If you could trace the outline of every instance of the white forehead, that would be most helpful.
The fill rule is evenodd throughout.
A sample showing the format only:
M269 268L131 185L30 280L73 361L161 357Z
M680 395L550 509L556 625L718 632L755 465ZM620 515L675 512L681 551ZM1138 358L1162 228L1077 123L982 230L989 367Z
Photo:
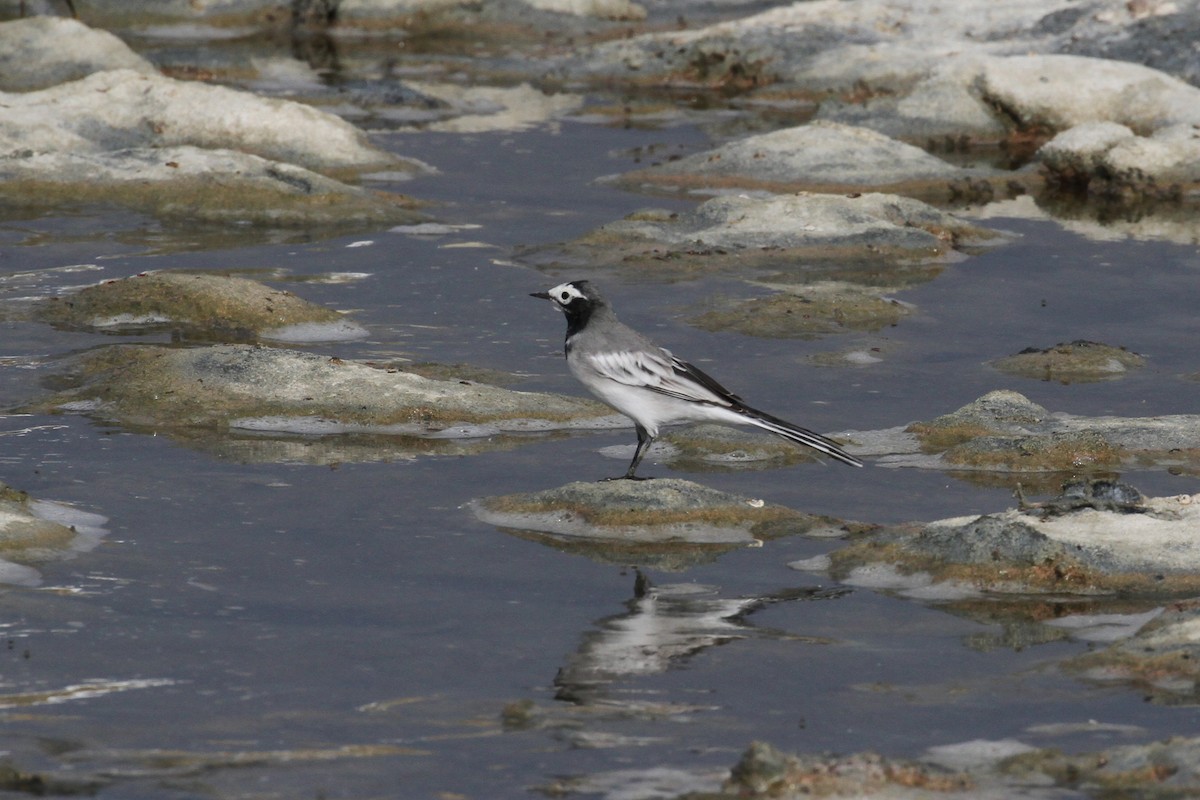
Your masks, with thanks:
M568 304L575 299L579 299L584 297L583 293L575 286L571 283L567 282L551 288L548 293L554 301L564 305Z

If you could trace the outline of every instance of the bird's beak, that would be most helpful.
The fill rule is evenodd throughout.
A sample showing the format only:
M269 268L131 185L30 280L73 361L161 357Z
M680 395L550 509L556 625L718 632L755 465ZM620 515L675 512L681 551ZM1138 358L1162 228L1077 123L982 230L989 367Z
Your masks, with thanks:
M530 296L535 298L548 300L552 299L549 293L545 291L541 292L530 293Z

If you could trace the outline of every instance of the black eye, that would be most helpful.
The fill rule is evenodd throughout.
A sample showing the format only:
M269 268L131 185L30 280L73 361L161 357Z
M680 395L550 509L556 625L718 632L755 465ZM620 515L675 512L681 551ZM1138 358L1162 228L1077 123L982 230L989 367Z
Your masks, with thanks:
M562 301L565 302L569 301L571 295L567 291L563 291L560 296Z

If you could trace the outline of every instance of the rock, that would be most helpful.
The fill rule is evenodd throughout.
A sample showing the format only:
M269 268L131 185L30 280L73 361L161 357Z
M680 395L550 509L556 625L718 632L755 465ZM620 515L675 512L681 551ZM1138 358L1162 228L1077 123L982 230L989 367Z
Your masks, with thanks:
M995 391L951 413L927 422L911 423L905 430L916 435L924 452L940 453L939 467L972 468L1005 471L1059 471L1114 465L1136 457L1141 463L1152 462L1176 464L1187 461L1189 453L1200 449L1200 415L1166 415L1146 418L1084 417L1050 412L1012 391ZM852 438L859 440L859 435L851 431Z
M867 128L896 139L921 144L929 150L941 149L958 150L972 144L1004 142L1011 134L1012 120L1003 117L979 94L978 85L984 59L974 54L949 58L938 64L909 90L895 93L884 92L860 102L833 99L822 103L816 118Z
M767 798L808 796L861 797L887 797L910 796L910 792L934 793L938 796L963 792L974 788L974 780L967 774L954 772L931 764L899 759L891 759L871 753L834 756L788 755L765 743L757 742L752 744L730 771L729 778L723 788L726 796L744 798ZM904 792L900 796L889 792Z
M1200 789L1200 738L1177 737L1167 740L1141 744L1110 747L1098 752L1066 754L1056 749L1039 750L1015 756L999 764L1002 773L1017 785L1026 785L1028 781L1049 779L1054 786L1066 788L1085 787L1094 796L1114 792L1166 796L1193 793Z
M987 100L1026 127L1062 131L1084 123L1111 122L1146 132L1181 123L1192 124L1200 122L1200 89L1156 70L1136 64L1066 55L1031 55L984 60L980 91Z
M1193 47L1182 47L1176 45L1200 40L1200 18L1197 14L1198 3L1194 0L1142 0L1124 7L1108 8L1098 13L1077 13L1076 20L1068 35L1062 39L1061 52L1142 64L1161 70L1193 85L1200 85L1200 56Z
M920 197L949 194L949 184L970 174L920 149L871 130L827 121L818 121L811 124L742 138L712 149L620 176L617 182L623 186L704 190L753 189L780 192L810 191L825 192L882 191Z
M830 573L847 584L891 589L929 599L985 593L1016 594L1187 596L1200 590L1200 494L1144 499L1133 508L1101 503L1083 504L1056 514L1045 513L1045 504L1033 508L942 520L919 526L906 526L887 530L830 555ZM879 583L880 569L893 575L888 584Z
M0 159L0 202L23 208L85 203L117 203L170 220L225 225L253 225L304 229L310 232L417 222L425 218L410 198L360 189L300 167L232 150L213 150L185 147L123 149L109 153L22 153Z
M1016 354L992 362L995 367L1003 372L1046 381L1056 381L1066 384L1078 382L1091 382L1121 377L1130 370L1141 367L1144 363L1144 357L1124 349L1085 340L1077 340L1072 342L1060 343L1049 348L1027 348Z
M771 338L810 337L814 335L850 331L875 331L895 325L911 312L911 307L869 288L841 282L824 282L803 286L790 286L782 293L740 302L731 307L708 311L691 319L692 324L704 330L732 330L748 335Z
M74 19L44 16L36 16L0 23L0 92L28 92L79 79L96 72L107 70L129 69L148 74L156 73L155 66L132 50L120 39L107 31L93 29Z
M31 500L27 494L0 483L0 584L37 585L42 580L33 565L69 557L73 553L94 548L106 532L100 527L106 520L102 517L53 503Z
M507 390L481 384L433 380L395 370L385 370L310 353L242 345L224 345L183 349L166 347L116 345L85 352L67 361L68 381L75 385L33 405L43 411L86 411L118 423L167 429L203 428L220 432L247 431L317 435L357 433L456 438L488 437L506 431L534 432L613 425L613 416L597 403L554 395Z
M675 478L638 481L618 480L589 483L576 482L545 491L479 499L471 503L476 516L487 523L558 546L564 543L600 560L645 564L651 558L657 567L678 567L736 547L761 545L762 540L837 527L849 533L848 523L806 514Z
M1136 136L1130 128L1112 123L1091 123L1074 127L1055 137L1038 151L1038 157L1051 183L1066 189L1082 191L1104 199L1139 200L1179 200L1195 194L1200 188L1200 123L1181 123L1161 128L1149 136Z
M213 150L231 149L316 170L405 168L403 161L370 145L362 131L335 116L296 102L265 98L229 88L179 80L127 69L98 72L81 79L33 92L0 95L6 113L0 117L0 156L39 154L90 155L148 148L192 147ZM406 168L417 171L411 161Z
M305 301L289 292L273 289L258 282L236 277L167 271L144 273L120 280L105 281L71 294L53 297L40 302L37 314L42 320L61 327L119 331L134 329L167 327L184 332L193 338L240 339L258 337L289 340L324 341L363 337L367 331L337 312Z
M871 194L851 196L805 193L784 195L724 196L712 198L690 212L640 211L564 245L523 250L519 258L541 266L586 263L655 270L658 274L681 270L732 268L744 278L753 267L778 269L781 263L801 260L808 268L814 261L840 264L868 262L876 267L880 259L926 262L947 259L953 251L1006 241L1004 235L975 225L916 200L895 195Z
M763 742L754 742L732 768L722 790L700 792L713 800L763 800L767 798L821 796L891 799L922 797L1004 798L1019 797L1046 800L1068 796L1095 796L1111 793L1156 796L1188 795L1200 788L1200 738L1177 737L1167 740L1107 747L1101 750L1071 754L1055 748L1036 748L1014 739L969 741L936 747L916 759L894 758L868 752L839 755L789 754Z
M0 94L6 113L0 117L0 201L23 207L85 202L120 203L163 217L226 224L232 223L333 228L415 222L421 219L409 199L350 186L313 170L357 170L386 166L393 170L419 171L424 166L401 160L371 146L362 132L339 118L298 103L260 98L248 93L124 69L96 73L83 79L26 94Z
M654 445L663 447L659 452L651 452L655 461L669 463L677 469L695 469L712 471L718 469L772 468L819 460L810 449L797 446L777 436L754 430L748 430L715 424L701 424L666 430ZM622 448L621 457L627 457L626 448Z

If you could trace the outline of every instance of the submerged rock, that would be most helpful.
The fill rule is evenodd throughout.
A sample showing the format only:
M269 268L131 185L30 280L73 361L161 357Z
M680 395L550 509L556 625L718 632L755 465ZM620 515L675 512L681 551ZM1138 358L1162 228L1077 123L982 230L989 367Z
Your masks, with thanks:
M484 437L503 432L534 432L603 426L612 421L610 412L594 402L541 393L521 392L466 382L433 380L396 370L385 370L316 354L247 345L224 345L184 349L167 347L118 345L85 352L67 361L65 380L75 385L33 405L43 411L85 411L122 424L170 429L199 427L224 431L305 434L391 434L461 438Z
M785 286L786 291L769 296L739 302L730 307L711 310L692 318L691 323L704 330L732 330L749 335L772 338L810 337L815 335L848 331L875 331L895 325L911 312L911 307L869 288L841 282L825 282L802 286Z
M676 478L640 481L619 480L569 484L540 492L484 498L473 502L474 513L483 521L551 544L566 544L600 560L645 564L648 557L659 567L680 566L736 547L761 545L763 539L837 529L846 534L853 525L828 518L813 516L751 498L726 493Z
M1142 356L1124 349L1086 340L1076 340L1071 342L1060 343L1048 348L1027 348L1016 354L992 362L994 366L1004 372L1047 381L1058 381L1065 384L1111 379L1122 376L1130 370L1141 367L1145 362Z
M105 533L101 526L106 520L98 515L77 511L69 507L47 502L31 500L27 494L0 483L0 584L37 585L41 579L34 565L65 558L76 552L89 550L95 547Z
M301 299L290 292L278 290L248 279L210 274L165 271L146 273L93 285L74 293L50 298L40 302L37 314L40 319L60 327L116 331L169 327L199 338L240 339L259 337L277 339L333 340L364 337L367 331L337 312Z

